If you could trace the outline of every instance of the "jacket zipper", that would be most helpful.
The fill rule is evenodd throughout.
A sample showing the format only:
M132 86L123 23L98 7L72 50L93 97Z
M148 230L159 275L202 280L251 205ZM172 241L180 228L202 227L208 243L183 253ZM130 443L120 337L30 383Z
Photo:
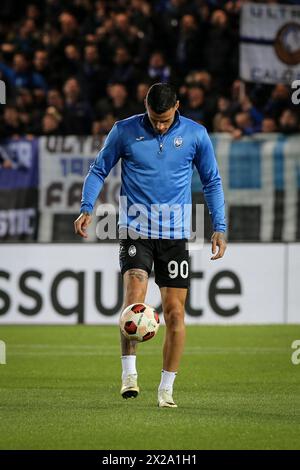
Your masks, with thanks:
M158 134L159 150L160 155L163 151L163 149L164 141L167 136L169 132L171 133L173 129L171 128L173 127L172 125L170 129L168 129L168 131L164 134Z
M163 135L159 135L158 137L159 145L159 153L162 153L163 149L163 142L164 138Z

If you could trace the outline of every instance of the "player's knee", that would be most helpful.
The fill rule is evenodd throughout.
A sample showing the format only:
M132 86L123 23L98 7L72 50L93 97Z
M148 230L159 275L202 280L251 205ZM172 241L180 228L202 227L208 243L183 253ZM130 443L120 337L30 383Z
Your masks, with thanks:
M138 302L144 303L145 299L146 292L145 289L141 288L137 288L133 289L127 289L125 293L124 300L124 304L126 304L124 308L129 305L136 303L140 303Z
M184 310L181 308L177 306L172 306L164 310L165 323L169 331L176 332L182 331L184 328Z

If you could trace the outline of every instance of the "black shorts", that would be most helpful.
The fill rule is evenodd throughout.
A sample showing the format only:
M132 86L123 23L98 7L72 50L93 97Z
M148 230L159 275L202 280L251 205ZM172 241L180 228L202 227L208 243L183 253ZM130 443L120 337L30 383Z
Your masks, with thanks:
M135 268L142 269L150 275L154 262L155 283L160 287L165 287L188 288L190 276L189 273L189 252L186 245L187 239L144 239L140 238L136 240L130 239L120 239L120 244L119 259L122 276L127 270Z

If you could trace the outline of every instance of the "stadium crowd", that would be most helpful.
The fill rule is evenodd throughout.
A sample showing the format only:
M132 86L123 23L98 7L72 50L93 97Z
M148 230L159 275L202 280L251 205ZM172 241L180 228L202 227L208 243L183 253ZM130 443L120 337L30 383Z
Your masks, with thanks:
M156 81L169 82L176 87L181 104L180 113L205 125L210 132L229 132L236 138L258 132L276 132L291 133L300 131L299 107L292 107L290 88L282 83L275 86L245 83L238 78L239 46L239 19L242 0L113 0L45 0L19 3L13 0L2 0L0 12L0 77L7 85L7 104L0 107L0 137L27 135L107 134L115 121L144 111L144 99L150 85Z

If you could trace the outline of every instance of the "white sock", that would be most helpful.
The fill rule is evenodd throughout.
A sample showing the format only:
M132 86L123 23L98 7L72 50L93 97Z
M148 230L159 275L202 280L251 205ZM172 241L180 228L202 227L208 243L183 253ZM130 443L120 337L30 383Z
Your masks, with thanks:
M126 356L121 356L122 364L122 379L123 379L127 376L132 374L136 374L137 376L136 363L136 355L124 355Z
M161 381L158 390L167 390L171 392L171 395L173 392L173 387L174 381L176 377L177 372L171 372L163 370L162 369L161 377Z

